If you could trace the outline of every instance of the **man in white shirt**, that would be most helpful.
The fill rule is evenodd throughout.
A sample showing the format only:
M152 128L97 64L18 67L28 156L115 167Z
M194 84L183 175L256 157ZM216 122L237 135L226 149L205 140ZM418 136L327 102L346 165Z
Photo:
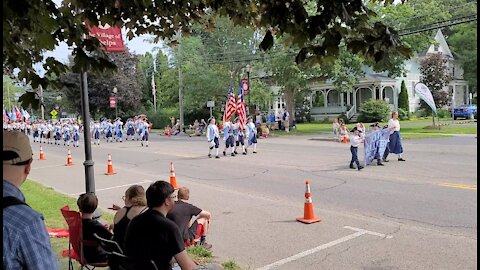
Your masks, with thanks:
M353 163L356 163L357 167L358 171L359 170L363 169L363 166L360 166L358 158L358 147L363 141L363 140L360 135L361 131L356 128L358 127L355 127L350 131L354 134L350 136L350 141L351 145L350 149L352 156L350 164L350 169L355 169Z

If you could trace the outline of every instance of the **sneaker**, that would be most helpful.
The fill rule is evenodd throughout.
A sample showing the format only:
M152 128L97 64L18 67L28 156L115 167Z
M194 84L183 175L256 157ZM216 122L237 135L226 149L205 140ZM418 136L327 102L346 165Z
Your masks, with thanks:
M223 156L226 156L226 151L223 151Z
M352 164L350 164L349 168L352 169L356 169L356 167Z
M398 158L398 161L406 161L406 160L402 158Z
M208 242L202 242L204 243L200 243L200 247L201 246L206 249L209 250L212 248L212 244L206 243Z
M208 157L211 158L211 154L208 154Z
M358 166L358 170L360 170L364 168L363 166Z

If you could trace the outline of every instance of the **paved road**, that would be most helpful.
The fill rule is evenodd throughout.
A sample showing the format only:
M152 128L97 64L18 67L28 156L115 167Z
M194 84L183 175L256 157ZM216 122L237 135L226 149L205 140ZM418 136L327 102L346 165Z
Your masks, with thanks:
M212 212L213 220L208 241L213 244L214 253L222 262L231 259L247 269L477 269L477 165L476 140L473 135L446 138L406 140L404 144L406 162L398 162L394 155L384 167L370 166L361 171L349 169L349 146L314 136L272 138L259 140L258 153L245 156L223 157L219 160L206 158L207 144L204 137L165 137L154 134L148 148L141 148L138 141L93 146L96 188L101 207L105 208L114 203L120 204L124 190L133 183L140 183L146 187L154 180L168 180L170 160L174 162L178 183L191 188L191 201ZM74 197L85 190L83 160L83 148L71 149L76 166L65 167L66 146L43 145L47 160L35 162L30 177ZM303 215L305 184L306 179L310 180L315 213L323 221L308 225L294 221ZM108 152L112 154L116 176L106 176Z

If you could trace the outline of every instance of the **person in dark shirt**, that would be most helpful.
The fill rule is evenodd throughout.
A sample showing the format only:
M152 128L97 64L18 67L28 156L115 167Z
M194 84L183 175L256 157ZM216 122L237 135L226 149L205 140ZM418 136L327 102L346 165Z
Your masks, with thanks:
M124 240L127 228L128 225L133 218L147 209L146 204L145 189L140 185L133 185L125 191L125 196L121 197L125 202L125 206L117 211L114 217L114 224L112 224L114 234L113 239L115 241L119 244L122 249L124 249Z
M166 218L167 213L174 207L175 201L174 188L170 183L163 181L158 181L150 185L146 192L148 210L132 219L127 229L124 245L125 245L125 254L135 260L135 269L147 269L146 265L141 262L153 260L159 269L172 269L171 261L174 256L182 270L190 270L196 268L196 263L188 256L184 246L183 239L176 224L170 220Z
M85 193L80 195L77 201L78 206L82 216L82 229L83 241L88 240L84 243L83 250L84 256L87 262L94 263L107 261L107 254L100 246L98 240L94 237L94 233L103 238L108 239L112 239L113 235L104 225L97 220L92 218L95 211L98 205L98 200L97 196L93 193Z
M175 204L175 207L167 214L167 218L175 222L179 228L185 242L187 246L191 244L200 237L200 245L208 249L212 248L211 244L206 243L206 235L208 231L211 215L208 211L203 210L185 201L189 199L190 190L186 187L180 187L178 191L178 200ZM199 224L201 224L200 229Z

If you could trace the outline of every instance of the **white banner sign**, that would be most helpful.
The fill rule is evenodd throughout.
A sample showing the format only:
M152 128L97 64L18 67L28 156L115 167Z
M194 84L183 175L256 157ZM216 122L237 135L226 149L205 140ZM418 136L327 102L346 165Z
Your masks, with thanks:
M417 83L414 87L415 93L425 102L430 106L432 110L436 115L436 109L435 102L431 93L431 92L425 84L421 83Z

